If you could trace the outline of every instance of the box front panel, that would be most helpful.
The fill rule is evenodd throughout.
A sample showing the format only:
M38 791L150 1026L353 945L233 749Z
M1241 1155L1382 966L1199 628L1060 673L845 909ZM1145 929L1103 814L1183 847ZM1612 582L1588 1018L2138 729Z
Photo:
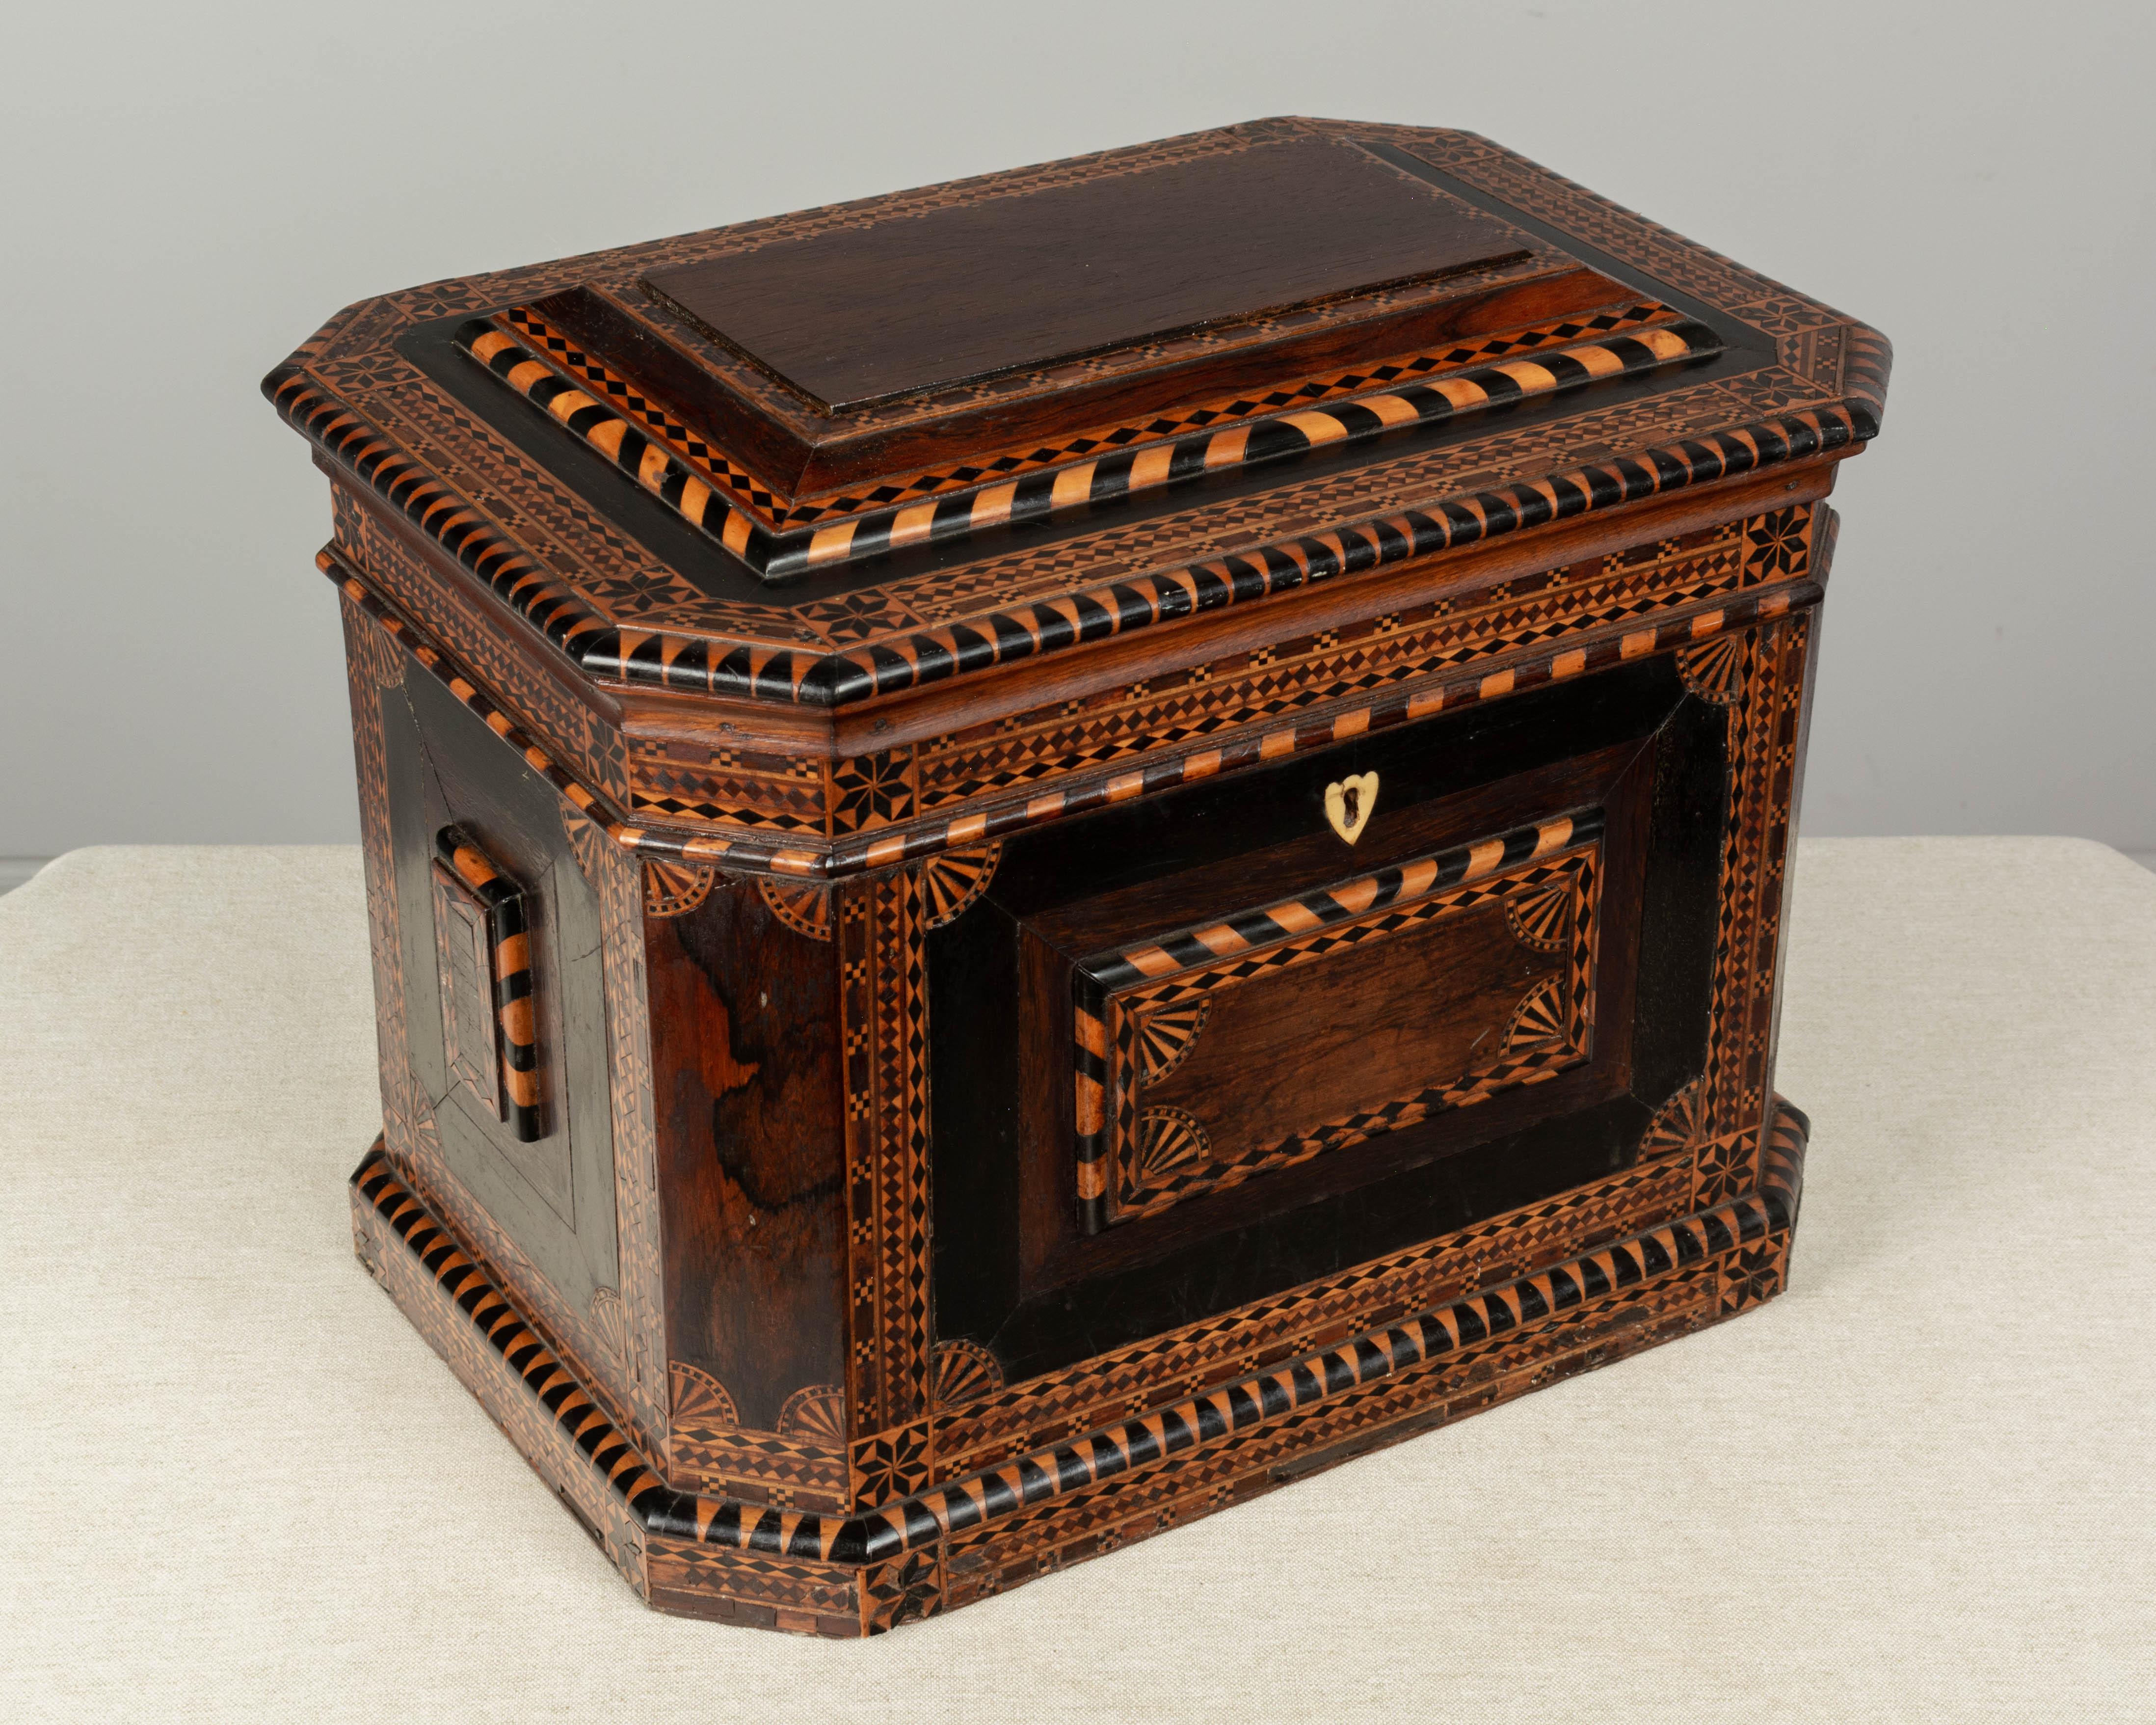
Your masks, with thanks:
M1723 819L1727 713L1690 692L1667 656L1157 798L1003 845L976 906L929 935L937 1336L984 1348L1009 1376L1051 1370L1581 1186L1628 1164L1658 1111L1703 1070L1716 936L1715 852Z
M1088 1233L1159 1213L1174 1204L1552 1077L1590 1058L1604 813L1597 807L1430 855L1093 956L1075 969L1073 1055L1081 1223ZM1358 788L1374 801L1381 787L1373 773Z

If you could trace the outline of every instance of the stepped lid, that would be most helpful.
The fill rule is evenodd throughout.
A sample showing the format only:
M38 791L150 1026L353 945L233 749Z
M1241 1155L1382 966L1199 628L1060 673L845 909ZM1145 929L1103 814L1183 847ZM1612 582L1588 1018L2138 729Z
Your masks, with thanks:
M1887 352L1875 333L1469 134L1335 121L1276 119L394 294L348 309L268 379L264 391L346 475L399 511L590 676L713 696L835 706L1638 500L1672 487L1857 444L1876 431Z

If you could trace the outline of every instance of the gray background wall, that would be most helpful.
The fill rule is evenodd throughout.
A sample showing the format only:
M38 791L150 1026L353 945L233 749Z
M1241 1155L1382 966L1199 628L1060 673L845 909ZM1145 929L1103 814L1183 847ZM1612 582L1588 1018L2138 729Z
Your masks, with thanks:
M40 857L90 842L346 840L357 832L333 603L310 558L328 531L326 485L254 390L258 377L340 305L379 290L1285 111L1476 129L1885 329L1898 350L1885 438L1846 470L1805 816L1811 833L2068 832L2156 852L2156 680L2150 677L2151 234L2156 28L2147 5L1276 4L798 5L552 4L44 8L10 23L10 86L0 114L8 406L0 417L0 578L8 654L0 686L0 857Z

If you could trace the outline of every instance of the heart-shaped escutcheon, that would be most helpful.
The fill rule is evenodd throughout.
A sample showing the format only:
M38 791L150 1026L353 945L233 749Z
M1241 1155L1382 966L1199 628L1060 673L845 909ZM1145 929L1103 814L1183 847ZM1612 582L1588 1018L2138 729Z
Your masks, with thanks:
M1378 776L1373 770L1328 784L1325 790L1324 805L1327 820L1337 836L1352 846L1359 839L1373 811L1378 788Z

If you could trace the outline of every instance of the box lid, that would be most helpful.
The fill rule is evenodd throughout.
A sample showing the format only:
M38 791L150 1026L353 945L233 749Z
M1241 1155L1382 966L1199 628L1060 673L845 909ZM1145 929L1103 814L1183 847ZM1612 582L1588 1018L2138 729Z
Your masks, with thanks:
M613 683L793 706L839 706L1502 536L1773 464L1852 449L1876 431L1888 352L1876 334L1468 133L1290 118L1268 121L392 295L349 308L266 380L265 392L334 465L404 515L586 676Z

